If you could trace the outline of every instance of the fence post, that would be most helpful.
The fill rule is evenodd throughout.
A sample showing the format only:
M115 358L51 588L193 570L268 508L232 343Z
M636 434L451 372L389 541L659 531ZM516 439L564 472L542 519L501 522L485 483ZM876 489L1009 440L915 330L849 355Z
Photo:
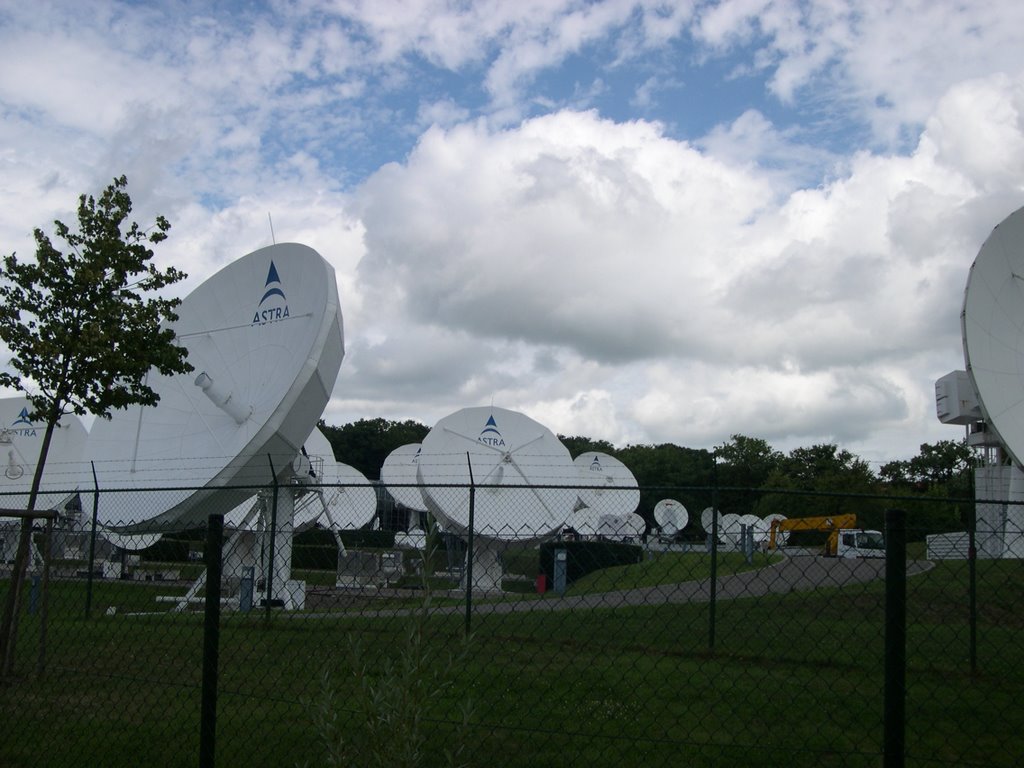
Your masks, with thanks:
M885 578L885 649L884 672L885 676L884 699L884 768L903 768L905 757L905 721L906 641L906 532L904 510L888 509L885 513L886 543Z
M213 768L215 761L219 636L222 565L223 531L224 515L214 514L209 516L206 546L206 568L204 634L200 722L200 745L199 768Z
M718 538L718 526L719 522L718 507L719 502L718 493L717 458L716 453L711 456L713 461L712 472L712 508L710 582L708 633L708 644L709 650L713 651L715 647L716 621L717 573Z
M40 634L37 664L37 677L41 681L45 674L47 638L48 630L48 616L50 571L52 552L52 543L54 524L54 518L49 516L46 520L43 559L43 568L41 582Z
M976 534L977 516L975 505L969 527L969 543L968 558L969 580L969 654L971 675L976 675L978 671L977 664L977 563Z
M85 614L86 619L90 618L92 598L95 560L95 551L97 531L98 503L99 490L98 481L95 469L95 464L91 461L91 465L94 483L93 503L90 538L88 563Z
M466 564L465 570L466 586L465 631L466 636L470 636L471 628L472 604L473 574L474 544L475 489L475 484L469 451L467 453L467 463L469 472L470 484L469 513Z
M271 456L268 453L268 461L270 465L273 487L269 545L268 549L267 576L265 582L265 619L270 620L273 589L275 544L277 528L278 496L279 488Z

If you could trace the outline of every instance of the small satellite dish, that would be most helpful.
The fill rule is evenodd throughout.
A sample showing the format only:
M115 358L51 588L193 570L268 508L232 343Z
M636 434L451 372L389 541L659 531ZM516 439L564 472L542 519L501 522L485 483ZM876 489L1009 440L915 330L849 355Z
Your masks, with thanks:
M0 398L0 483L0 506L25 507L33 479L45 430L44 421L32 419L32 404L24 397ZM60 508L79 484L79 476L82 470L82 457L88 434L79 417L67 413L61 419L52 436L36 506L39 510ZM89 487L93 485L90 476Z
M719 534L723 542L731 544L738 545L741 531L740 524L740 515L733 513L727 513L722 515L719 525Z
M99 517L102 523L123 533L154 532L201 524L209 513L226 511L271 483L271 464L278 475L290 473L292 463L326 406L344 355L342 317L333 268L311 248L297 244L279 244L250 253L225 267L195 289L177 308L179 318L173 325L179 343L186 347L194 372L171 377L151 371L147 383L161 398L156 406L115 411L112 420L97 420L89 435L85 457L94 460L101 487L127 489L125 493L100 495Z
M738 523L739 526L746 526L748 531L756 531L762 524L761 518L756 515L750 514L744 514L739 516Z
M617 541L635 541L642 537L646 528L646 523L640 515L633 513L625 514L600 514L599 521L599 535L607 539Z
M440 420L423 440L418 467L418 476L426 506L448 531L464 534L469 528L470 476L476 485L474 512L475 535L497 540L524 540L544 537L559 529L572 512L576 502L579 473L566 448L550 430L521 413L495 407L473 407L460 410Z
M779 513L772 513L764 517L763 524L766 532L765 537L766 541L770 540L771 532L771 528L774 521L783 521L787 519L786 515ZM775 546L784 546L788 541L789 531L776 531Z
M380 472L380 478L395 501L410 510L419 511L428 511L418 484L417 472L421 443L413 443L401 446L393 450L385 459Z
M590 451L581 454L574 459L574 464L578 467L580 480L579 498L584 505L601 513L618 514L627 514L635 511L639 505L640 494L636 479L631 471L618 459L605 453Z
M717 524L719 536L722 536L722 515L720 512L716 512L712 507L706 507L701 514L701 523L702 527L707 533L711 533L713 528L715 515L717 514L718 522Z
M685 506L675 499L663 499L655 505L653 513L656 521L661 529L662 533L666 535L673 535L684 529L689 521L689 516Z
M575 531L577 535L585 539L593 538L600 534L601 522L601 513L589 508L585 507L571 513L567 519L565 525Z

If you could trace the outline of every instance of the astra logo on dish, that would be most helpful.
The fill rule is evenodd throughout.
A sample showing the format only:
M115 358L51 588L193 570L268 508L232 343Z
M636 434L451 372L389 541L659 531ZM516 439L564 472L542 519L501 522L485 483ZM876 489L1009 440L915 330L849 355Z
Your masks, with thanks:
M595 456L589 467L590 471L598 472L602 472L602 467L600 463L599 458Z
M286 319L290 316L286 297L281 286L281 281L273 261L271 261L265 284L265 291L254 314L251 325L264 324L280 320ZM275 297L279 297L284 302L284 306L269 306L264 308L264 303Z
M37 429L29 418L29 414L27 407L23 407L18 416L12 423L10 431L17 435L24 436L37 436Z
M495 447L505 447L505 442L498 428L493 415L490 415L483 430L478 437L478 442Z

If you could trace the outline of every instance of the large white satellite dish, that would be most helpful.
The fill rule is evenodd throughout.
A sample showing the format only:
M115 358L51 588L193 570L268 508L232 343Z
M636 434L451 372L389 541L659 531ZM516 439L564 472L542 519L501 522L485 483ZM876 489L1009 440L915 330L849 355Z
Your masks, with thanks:
M209 513L228 511L271 482L271 463L276 473L286 472L326 406L344 355L342 317L333 268L311 248L297 244L278 244L251 253L225 267L194 290L177 309L179 319L172 325L195 371L168 377L151 370L147 384L161 397L157 406L116 411L111 421L98 420L90 433L85 457L94 460L101 488L128 489L127 493L100 494L99 518L104 525L129 533L175 529L201 523Z
M418 467L418 477L427 507L434 516L443 522L445 530L465 534L469 527L471 464L472 478L476 485L474 523L475 535L497 540L520 540L544 537L558 529L568 518L576 503L579 474L566 448L550 430L521 413L495 407L472 407L460 410L440 420L423 440Z
M655 505L653 512L655 519L663 534L671 536L683 530L689 522L688 512L682 503L674 499L663 499Z
M417 472L421 443L413 443L400 446L392 451L386 458L380 470L380 478L395 501L407 509L422 512L427 510L418 482Z
M101 526L97 526L97 534L116 548L128 551L139 551L144 550L154 545L162 538L162 534L158 533L134 534L136 535L121 534Z
M970 270L961 317L965 362L987 427L997 438L1018 469L1024 469L1024 207L1011 214L995 228L983 245ZM1004 534L1004 557L1024 558L1024 506L1012 504L1007 506ZM1024 501L1024 488L1017 477L1011 480L1008 501Z
M1020 209L1002 221L993 231L980 250L970 270L965 292L961 321L966 367L977 394L984 419L1018 466L1023 466L1024 454L1024 209Z
M574 464L578 467L581 486L579 490L579 499L588 507L602 513L623 515L634 512L640 504L640 494L636 479L631 471L619 459L601 452L589 451L581 454L574 459Z
M33 407L25 397L0 398L0 494L0 506L19 508L25 507L33 479L45 430L45 422L31 419ZM88 433L78 416L65 414L53 432L36 505L37 509L54 509L61 505L79 484L82 457Z

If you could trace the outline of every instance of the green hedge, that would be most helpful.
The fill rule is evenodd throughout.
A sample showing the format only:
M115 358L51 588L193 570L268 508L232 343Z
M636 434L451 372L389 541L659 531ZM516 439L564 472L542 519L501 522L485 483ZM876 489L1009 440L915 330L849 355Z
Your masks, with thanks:
M601 540L596 541L572 541L548 542L540 545L540 569L546 576L550 589L554 583L554 554L556 550L565 550L567 554L567 562L566 579L567 585L591 572L610 567L640 563L643 557L643 549L639 546Z

